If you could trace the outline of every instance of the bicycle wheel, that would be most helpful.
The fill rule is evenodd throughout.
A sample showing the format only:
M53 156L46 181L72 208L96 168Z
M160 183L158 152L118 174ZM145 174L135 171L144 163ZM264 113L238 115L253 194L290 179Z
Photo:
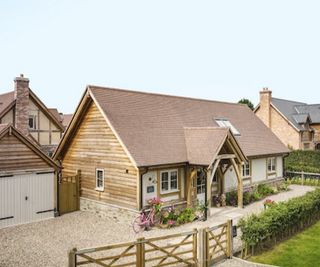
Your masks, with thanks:
M144 231L145 227L145 225L141 223L141 217L139 216L137 217L136 217L132 225L134 232L137 233Z

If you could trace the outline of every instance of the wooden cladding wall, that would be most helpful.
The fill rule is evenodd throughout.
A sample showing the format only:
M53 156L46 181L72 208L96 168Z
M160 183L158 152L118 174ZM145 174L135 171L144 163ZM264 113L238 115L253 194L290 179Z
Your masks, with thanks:
M23 143L16 137L7 133L0 141L0 171L26 170L41 169L47 169L51 167L40 157L36 154L27 146Z
M98 109L96 105L92 102L88 108L81 122L68 147L62 160L63 172L63 176L70 176L75 175L77 170L81 170L80 189L80 196L99 201L137 209L137 172L115 135ZM95 173L97 169L104 169L104 190L102 192L95 190L96 184Z

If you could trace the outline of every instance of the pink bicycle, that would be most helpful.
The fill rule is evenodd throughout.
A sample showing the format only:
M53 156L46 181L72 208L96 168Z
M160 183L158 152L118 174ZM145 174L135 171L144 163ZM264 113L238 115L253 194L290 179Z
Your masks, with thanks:
M144 210L141 211L139 216L135 219L132 226L135 233L143 232L145 230L149 230L150 228L151 227L155 225L155 209L153 208L152 207L148 213Z

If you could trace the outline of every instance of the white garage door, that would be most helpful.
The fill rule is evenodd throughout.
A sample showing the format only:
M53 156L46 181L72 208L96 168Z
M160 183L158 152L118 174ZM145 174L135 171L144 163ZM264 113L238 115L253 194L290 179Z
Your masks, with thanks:
M9 177L0 177L0 228L12 225L20 224L34 221L52 217L54 216L54 173L39 174L33 173L32 174L20 175L16 175Z

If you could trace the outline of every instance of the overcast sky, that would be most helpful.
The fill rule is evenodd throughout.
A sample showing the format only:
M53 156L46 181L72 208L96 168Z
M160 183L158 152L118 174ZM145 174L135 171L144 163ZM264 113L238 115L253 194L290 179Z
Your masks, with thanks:
M263 87L270 87L275 97L286 98L313 103L320 102L320 1L269 0L199 1L175 0L149 1L97 1L93 0L59 1L22 1L9 0L0 2L0 94L13 89L13 78L21 73L30 79L30 86L48 107L55 107L64 112L73 112L87 84L93 84L114 87L235 102L244 97L249 98L257 105L259 90Z

